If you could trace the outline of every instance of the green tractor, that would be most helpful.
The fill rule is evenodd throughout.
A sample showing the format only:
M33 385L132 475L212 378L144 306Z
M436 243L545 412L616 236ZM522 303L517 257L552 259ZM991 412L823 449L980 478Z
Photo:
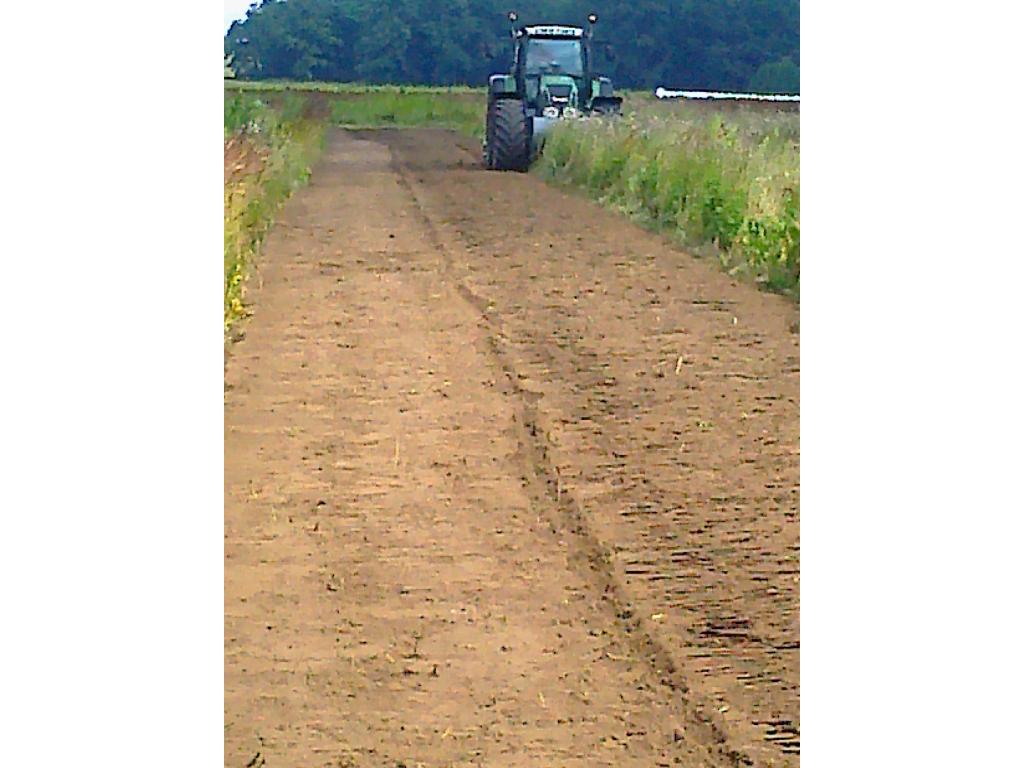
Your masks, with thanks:
M514 47L513 73L492 75L489 80L484 157L486 168L493 170L526 171L543 146L545 134L559 121L587 116L617 114L621 111L622 98L614 95L611 80L595 75L592 69L592 43L597 14L588 15L589 28L558 25L517 26L518 15L513 11L509 16Z

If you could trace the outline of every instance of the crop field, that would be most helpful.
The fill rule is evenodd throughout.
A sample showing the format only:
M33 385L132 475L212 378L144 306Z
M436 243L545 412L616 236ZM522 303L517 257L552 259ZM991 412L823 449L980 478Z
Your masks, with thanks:
M649 94L627 93L623 117L560 124L529 173L487 172L480 156L486 98L484 90L276 83L226 83L225 94L225 647L225 761L229 766L413 766L798 768L800 759L799 296L799 112L778 109L655 101Z

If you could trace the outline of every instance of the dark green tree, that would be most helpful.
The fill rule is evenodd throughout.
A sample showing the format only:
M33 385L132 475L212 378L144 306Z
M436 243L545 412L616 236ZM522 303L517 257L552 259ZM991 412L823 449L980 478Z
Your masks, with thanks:
M800 81L799 68L788 56L783 59L761 65L750 81L750 88L754 93L775 94L798 94L800 89Z
M423 84L483 84L488 74L508 68L511 50L505 14L514 6L523 22L581 23L590 10L601 15L596 47L598 68L623 87L652 88L660 85L698 89L741 90L766 84L772 88L799 89L799 0L632 0L628 3L605 0L285 0L264 0L253 4L245 19L232 25L225 38L225 55L234 54L235 68L240 78L283 78Z

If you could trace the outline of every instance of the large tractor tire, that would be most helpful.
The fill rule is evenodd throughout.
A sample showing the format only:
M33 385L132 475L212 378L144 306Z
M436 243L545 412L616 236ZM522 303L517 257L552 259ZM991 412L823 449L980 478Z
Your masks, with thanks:
M526 172L530 166L532 121L526 113L524 101L516 99L495 99L490 105L488 111L487 129L486 166L493 170Z

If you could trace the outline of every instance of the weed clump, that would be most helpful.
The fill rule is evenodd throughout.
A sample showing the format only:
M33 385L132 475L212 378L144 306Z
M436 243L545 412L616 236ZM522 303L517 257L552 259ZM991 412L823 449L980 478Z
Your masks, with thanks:
M287 101L280 110L274 110L252 95L236 92L225 104L224 255L224 331L228 332L232 324L245 314L244 285L252 260L272 223L275 213L296 187L308 180L311 165L322 148L324 132L322 124L302 119L302 101Z

